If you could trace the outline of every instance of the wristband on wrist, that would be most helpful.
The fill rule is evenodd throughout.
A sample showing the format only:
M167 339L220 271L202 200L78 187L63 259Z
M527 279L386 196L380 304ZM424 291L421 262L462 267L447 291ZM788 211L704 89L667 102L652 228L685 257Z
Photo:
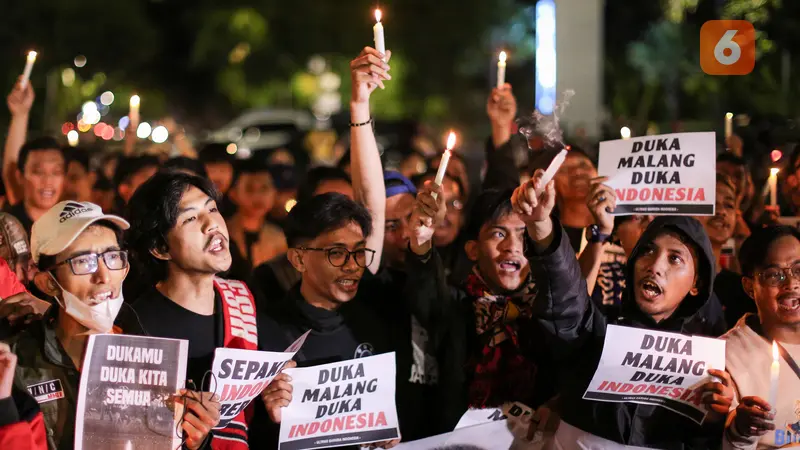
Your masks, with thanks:
M598 225L594 224L588 227L587 232L587 241L590 243L606 243L611 241L612 234L601 233Z
M349 127L359 127L367 125L373 123L373 118L370 117L370 118L368 121L360 123L355 123L351 122L349 123Z

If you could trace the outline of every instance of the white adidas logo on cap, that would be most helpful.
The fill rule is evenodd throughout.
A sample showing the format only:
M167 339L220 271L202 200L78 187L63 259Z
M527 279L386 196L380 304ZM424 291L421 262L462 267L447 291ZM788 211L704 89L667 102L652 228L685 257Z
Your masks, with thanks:
M75 202L67 202L64 206L59 216L59 222L62 223L71 218L93 210L94 209L90 206Z

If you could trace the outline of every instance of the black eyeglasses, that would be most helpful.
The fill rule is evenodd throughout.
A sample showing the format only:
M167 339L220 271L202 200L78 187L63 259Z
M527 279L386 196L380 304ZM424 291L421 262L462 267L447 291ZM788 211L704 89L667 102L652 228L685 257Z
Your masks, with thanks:
M772 287L778 287L788 280L790 276L797 279L800 279L800 262L788 268L784 268L774 267L761 271L756 274L761 282L765 285Z
M92 253L80 255L67 259L54 265L53 268L68 263L74 275L87 275L96 273L99 267L99 259L102 258L106 266L109 270L122 270L128 267L128 252L124 250L110 250L100 254Z
M366 268L373 262L375 251L370 249L364 248L351 251L343 247L319 248L299 247L298 250L314 251L325 252L329 263L334 267L341 267L346 265L352 255L356 264L360 267Z

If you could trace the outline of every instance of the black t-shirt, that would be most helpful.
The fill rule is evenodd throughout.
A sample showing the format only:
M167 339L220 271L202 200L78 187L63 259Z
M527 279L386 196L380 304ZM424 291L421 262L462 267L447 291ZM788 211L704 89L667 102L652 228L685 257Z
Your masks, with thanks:
M32 229L33 221L28 214L24 206L24 202L21 201L15 205L6 208L6 212L18 219L30 237Z
M165 296L155 288L150 288L132 304L144 335L189 340L187 371L187 380L192 379L198 389L208 389L211 382L211 376L206 376L205 385L201 386L202 379L212 367L214 352L217 347L222 347L224 338L222 314L219 312L222 306L222 300L219 293L215 293L215 314L208 316L200 315L182 307ZM259 349L269 351L283 351L290 343L283 336L275 323L267 317L259 314L257 318Z
M569 239L570 243L576 254L581 251L581 246L583 237L585 233L585 228L579 228L563 226L564 229Z
M747 295L742 285L742 275L728 270L724 269L715 277L713 291L721 302L724 312L725 318L728 328L734 327L741 317L747 313L757 313L757 309L754 300Z

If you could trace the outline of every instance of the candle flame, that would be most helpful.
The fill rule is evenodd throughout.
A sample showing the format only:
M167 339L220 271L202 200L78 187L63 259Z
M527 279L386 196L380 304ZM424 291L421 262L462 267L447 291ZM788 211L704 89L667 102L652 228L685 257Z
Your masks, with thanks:
M778 348L777 343L778 342L774 341L773 342L772 348L773 362L775 362L779 361L779 352Z
M33 62L36 60L37 56L37 52L35 51L30 51L27 56L27 60Z
M499 55L499 60L501 63L505 63L507 59L507 55L505 51L501 51Z
M137 95L132 95L130 99L130 106L133 107L138 107L140 104L140 97Z
M455 132L451 131L448 136L446 149L449 151L453 149L455 147L456 141L456 136Z
M733 118L733 113L729 112L727 113L726 114L726 119L730 119L729 120Z
M780 170L779 168L771 168L770 171L770 175L774 177L775 176L777 176Z
M382 14L381 10L376 8L375 13L376 22L381 22Z

